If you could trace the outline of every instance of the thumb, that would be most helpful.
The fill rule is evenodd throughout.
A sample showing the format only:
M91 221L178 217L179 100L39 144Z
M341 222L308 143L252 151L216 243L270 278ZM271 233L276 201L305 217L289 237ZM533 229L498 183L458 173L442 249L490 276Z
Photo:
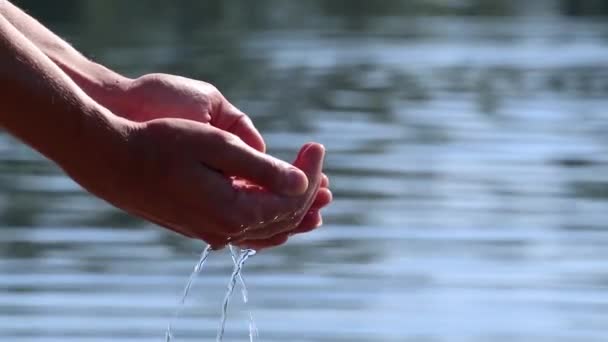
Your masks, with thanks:
M292 196L303 194L308 189L308 180L306 174L296 167L286 162L259 151L246 144L242 140L227 132L215 128L215 138L208 141L206 145L210 152L206 154L201 162L229 176L234 176L242 178L263 187L276 194Z
M260 152L265 152L266 148L265 143L261 135L254 125L251 119L244 113L226 100L222 105L218 113L211 116L211 124L216 127L231 133L237 136L247 144Z

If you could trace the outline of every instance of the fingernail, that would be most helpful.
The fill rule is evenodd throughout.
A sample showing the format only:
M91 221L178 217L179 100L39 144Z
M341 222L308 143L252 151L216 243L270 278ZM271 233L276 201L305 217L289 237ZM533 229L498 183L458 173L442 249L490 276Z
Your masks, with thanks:
M287 175L288 192L292 195L299 195L305 192L308 186L308 180L305 174L300 170L294 168L290 168Z

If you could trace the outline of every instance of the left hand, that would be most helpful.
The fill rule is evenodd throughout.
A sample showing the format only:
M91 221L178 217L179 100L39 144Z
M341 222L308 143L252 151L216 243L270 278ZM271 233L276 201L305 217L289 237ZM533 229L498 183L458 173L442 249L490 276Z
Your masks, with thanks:
M112 107L114 113L133 121L143 122L161 118L175 118L186 119L209 124L215 127L233 134L237 136L247 144L259 151L264 152L266 147L263 138L253 124L250 118L229 102L216 87L208 83L169 74L149 74L130 81L121 97L120 105Z

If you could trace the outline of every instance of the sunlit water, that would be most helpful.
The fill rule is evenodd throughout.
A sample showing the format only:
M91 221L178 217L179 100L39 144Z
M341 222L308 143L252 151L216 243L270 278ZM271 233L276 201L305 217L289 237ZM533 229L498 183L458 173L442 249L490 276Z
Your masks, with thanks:
M604 21L553 16L537 18L409 17L396 13L350 24L334 14L282 15L279 9L263 9L269 19L249 30L237 16L218 23L211 18L174 19L180 12L137 7L138 19L120 20L126 14L97 6L61 28L75 45L87 49L90 55L132 75L154 70L189 75L213 81L242 109L250 114L266 138L271 153L290 160L304 142L321 141L328 150L326 165L336 200L324 213L324 227L307 235L294 237L285 247L260 252L246 268L250 303L232 300L225 341L247 341L249 310L253 311L264 342L367 342L604 341L608 333L608 98L608 24ZM126 216L90 196L38 156L4 136L0 140L0 275L0 339L15 342L145 342L160 340L200 249L199 244ZM234 265L226 256L210 259L174 324L180 342L210 340L216 335L225 287ZM303 16L313 24L300 29L297 24Z
M221 317L216 338L216 342L221 342L225 333L225 328L228 315L228 311L230 300L238 279L241 287L243 303L247 305L248 299L248 292L242 274L243 267L248 258L256 254L255 250L248 249L239 251L231 245L229 247L231 257L234 264L234 269L229 279L227 289L221 309ZM179 314L187 298L195 279L200 275L203 269L204 265L212 250L209 244L204 249L192 272L189 277L177 307L173 316L168 325L165 337L165 342L169 342L174 341L173 322L179 318ZM248 322L250 342L253 342L259 333L256 326L252 312L249 310L249 318Z
M243 300L246 305L248 299L246 287L242 275L243 266L249 257L253 256L256 252L250 249L242 250L238 258L234 258L234 269L228 283L227 289L222 306L221 319L216 338L216 342L222 342L225 332L226 322L228 315L228 309L230 302L237 280L240 280L243 292ZM252 314L249 312L250 319L249 330L250 328L249 334L250 340L253 340L256 330ZM232 253L232 247L231 249L231 255Z
M165 342L171 342L174 338L172 328L173 320L178 319L180 311L186 300L195 279L202 271L205 263L211 252L211 246L207 245L203 250L200 257L188 279L186 284L184 290L174 314L172 318L169 322L165 336Z
M235 269L239 268L239 263L241 268L240 272L233 272L233 274L236 273L236 277L240 285L242 298L244 304L247 304L249 300L248 297L248 291L244 279L242 275L243 273L242 268L245 261L256 253L256 251L249 249L241 250L241 256L239 256L238 249L231 245L228 246ZM253 311L249 308L248 316L248 320L249 336L250 342L253 342L259 336L259 332L253 315ZM225 321L226 313L223 311L222 325L225 325ZM229 287L227 291L232 291ZM238 260L242 258L242 262Z

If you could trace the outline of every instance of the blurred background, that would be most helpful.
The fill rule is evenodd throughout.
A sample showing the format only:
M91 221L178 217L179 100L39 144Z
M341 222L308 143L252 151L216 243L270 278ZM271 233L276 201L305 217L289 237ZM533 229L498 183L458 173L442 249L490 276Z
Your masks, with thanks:
M264 134L272 154L291 161L300 145L310 140L325 143L335 202L325 212L325 226L309 235L296 237L285 246L261 253L249 261L243 274L249 285L251 305L245 308L236 292L230 307L226 341L247 341L248 308L252 311L260 331L260 341L371 342L606 341L608 334L608 31L608 1L546 0L314 0L308 1L168 0L24 0L14 1L94 59L130 77L150 72L173 73L212 82L251 117ZM203 246L129 216L86 193L48 161L4 134L0 138L0 339L15 342L127 342L162 341L166 325ZM213 254L194 287L175 329L176 341L213 341L220 317L220 307L232 265L227 252Z

